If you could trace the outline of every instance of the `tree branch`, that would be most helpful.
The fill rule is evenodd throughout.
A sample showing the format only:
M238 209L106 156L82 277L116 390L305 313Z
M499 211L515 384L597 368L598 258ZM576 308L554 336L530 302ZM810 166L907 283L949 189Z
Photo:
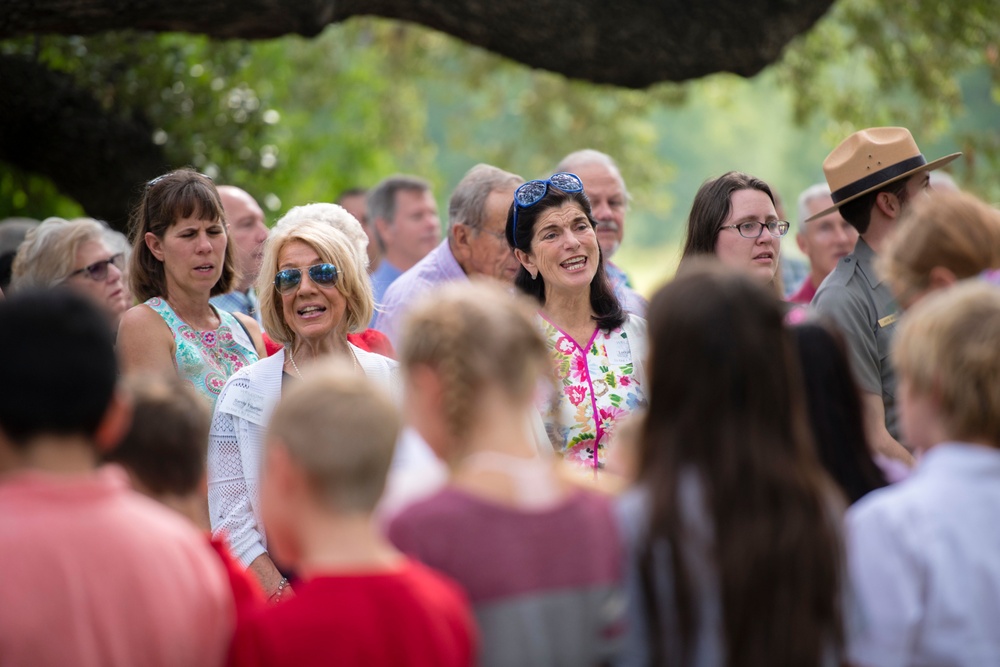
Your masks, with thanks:
M219 38L262 39L293 33L314 37L327 25L361 14L406 20L431 27L528 65L591 81L640 88L662 81L683 81L723 70L750 77L777 59L791 38L806 31L830 6L833 0L715 0L711 3L686 0L513 0L267 0L171 0L35 0L31 2L0 2L0 39L36 33L86 34L123 29L200 33Z

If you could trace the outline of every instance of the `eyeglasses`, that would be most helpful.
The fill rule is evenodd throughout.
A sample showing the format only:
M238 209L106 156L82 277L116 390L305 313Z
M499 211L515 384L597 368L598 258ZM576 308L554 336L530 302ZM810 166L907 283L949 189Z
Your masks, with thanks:
M515 206L512 227L512 238L516 240L516 234L518 214L518 210L522 208L528 208L539 202L546 194L550 185L566 193L573 193L582 192L584 188L581 180L577 175L566 172L561 172L553 175L547 180L533 180L525 183L518 187L514 194L514 202Z
M106 280L108 276L109 265L113 265L121 271L124 271L124 253L118 253L106 259L95 262L83 268L74 271L67 275L63 280L68 280L78 275L84 274L89 278L98 282Z
M732 228L737 230L742 237L750 239L756 239L760 237L765 228L772 237L778 238L783 236L789 231L790 223L785 221L771 221L764 223L756 221L747 221L739 224L722 226L720 229Z
M330 263L323 263L310 266L306 269L310 280L319 285L327 287L335 285L338 279L339 272L336 266ZM279 293L284 294L292 292L300 283L302 279L302 269L296 268L290 268L279 271L274 277L274 286Z

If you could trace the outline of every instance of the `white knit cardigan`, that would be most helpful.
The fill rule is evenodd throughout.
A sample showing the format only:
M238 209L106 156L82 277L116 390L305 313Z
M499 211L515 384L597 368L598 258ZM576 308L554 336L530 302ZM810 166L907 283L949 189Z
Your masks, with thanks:
M246 567L268 550L261 517L259 484L264 446L264 436L271 412L280 397L285 350L241 369L228 380L217 401L210 431L207 466L209 511L213 536L226 538L234 556ZM365 375L388 391L398 402L401 391L398 363L381 355L364 351L352 345L352 349Z

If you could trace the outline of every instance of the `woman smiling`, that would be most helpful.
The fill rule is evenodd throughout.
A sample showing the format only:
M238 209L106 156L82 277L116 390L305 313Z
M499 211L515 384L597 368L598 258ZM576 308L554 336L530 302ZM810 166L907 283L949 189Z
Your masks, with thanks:
M269 556L260 507L259 486L265 432L271 411L282 393L283 386L300 378L301 371L320 358L339 357L390 391L401 389L396 362L349 344L347 333L364 330L373 313L373 297L365 266L366 256L337 225L360 225L343 208L330 204L315 204L293 208L279 221L265 245L261 271L257 286L263 323L270 337L284 348L231 376L217 403L210 436L208 460L209 506L213 534L227 536L233 555L255 573L267 593L276 600L286 594L288 583Z
M521 265L514 282L520 290L538 299L540 323L554 361L560 392L542 414L553 446L571 461L596 470L605 466L607 449L616 421L645 405L643 361L645 354L645 320L625 313L608 281L589 203L578 176L561 172L545 180L530 181L518 188L508 214L506 235Z

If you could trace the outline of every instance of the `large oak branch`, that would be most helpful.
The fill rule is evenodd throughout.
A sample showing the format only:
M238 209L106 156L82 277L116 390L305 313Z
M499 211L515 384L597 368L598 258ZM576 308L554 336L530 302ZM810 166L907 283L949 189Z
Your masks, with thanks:
M125 228L127 215L127 204L137 197L137 185L166 170L166 161L159 147L151 142L151 129L140 121L109 113L88 93L77 88L68 76L52 71L33 61L16 57L0 56L0 79L3 83L3 93L0 97L0 159L46 176L64 193L79 202L89 215L104 219L120 230Z
M749 77L777 59L785 45L795 36L806 31L830 7L831 0L583 0L170 0L0 0L0 38L39 33L87 34L120 29L192 32L223 38L269 38L291 33L313 36L329 24L362 14L407 20L439 30L528 65L595 82L640 88L662 81L680 81L724 70Z

